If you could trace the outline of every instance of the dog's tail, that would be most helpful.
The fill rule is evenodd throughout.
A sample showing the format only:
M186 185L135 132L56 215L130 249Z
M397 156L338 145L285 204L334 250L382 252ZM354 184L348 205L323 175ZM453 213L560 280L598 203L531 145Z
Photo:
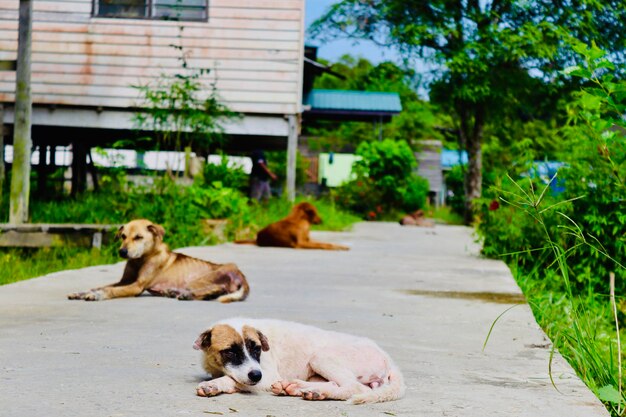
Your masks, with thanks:
M365 393L357 394L353 396L348 401L353 404L360 404L392 401L403 397L406 389L403 376L398 368L392 362L390 372L388 378L388 383L384 384L381 386Z
M234 243L237 244L250 244L255 245L257 244L256 239L245 239L241 240L235 240Z
M246 279L242 276L243 280L241 285L237 291L223 295L217 298L217 302L218 301L222 303L227 303L239 301L242 301L246 299L249 293L249 286Z

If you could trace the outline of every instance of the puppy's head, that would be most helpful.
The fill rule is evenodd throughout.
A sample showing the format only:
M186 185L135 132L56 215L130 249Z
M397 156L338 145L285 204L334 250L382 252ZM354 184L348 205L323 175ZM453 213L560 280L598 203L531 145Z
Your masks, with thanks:
M253 386L260 382L263 376L260 365L261 353L269 350L269 344L267 338L259 331L248 325L244 325L237 329L228 324L218 324L201 334L194 343L194 349L203 351L205 368L209 370L219 370L233 379L239 384Z
M124 258L131 259L137 259L153 251L158 244L162 242L165 231L162 226L154 224L148 220L140 219L142 220L134 220L121 227L117 233L117 237L121 239L122 243L119 251L119 255Z
M303 202L296 205L293 210L298 213L306 219L309 223L314 224L321 224L322 220L319 215L316 208L311 203L307 202Z

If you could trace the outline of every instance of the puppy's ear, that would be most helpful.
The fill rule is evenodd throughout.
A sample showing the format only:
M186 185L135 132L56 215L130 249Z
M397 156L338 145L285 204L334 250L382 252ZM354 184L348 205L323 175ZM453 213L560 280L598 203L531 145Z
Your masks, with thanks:
M165 229L161 226L152 224L147 226L147 229L156 237L163 239L165 233Z
M123 231L124 229L124 225L122 225L118 230L115 235L115 239L120 239Z
M269 351L269 349L270 349L268 340L265 335L261 332L257 330L257 333L259 337L261 344L262 351Z
M210 329L206 331L202 333L201 333L194 343L193 348L196 350L201 350L210 347L211 343L211 329Z

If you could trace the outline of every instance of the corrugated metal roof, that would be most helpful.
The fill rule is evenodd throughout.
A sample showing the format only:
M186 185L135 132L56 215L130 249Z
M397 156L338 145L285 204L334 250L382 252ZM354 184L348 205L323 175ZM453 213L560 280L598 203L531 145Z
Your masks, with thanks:
M353 91L349 90L333 90L313 89L305 96L303 104L311 106L312 110L328 110L369 112L384 113L398 113L402 111L401 101L398 93L388 92Z

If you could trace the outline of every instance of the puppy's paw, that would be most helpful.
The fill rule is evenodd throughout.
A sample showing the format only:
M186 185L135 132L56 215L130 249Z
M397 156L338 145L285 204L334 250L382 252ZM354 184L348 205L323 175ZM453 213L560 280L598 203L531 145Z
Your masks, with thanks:
M272 392L277 395L297 396L301 396L304 388L308 386L307 381L297 380L288 381L282 380L284 381L279 381L273 384L271 388Z
M221 393L221 392L217 384L212 381L205 381L200 383L197 387L196 391L198 396L207 397L215 396Z
M82 298L86 301L99 301L104 299L104 292L100 290L93 290L95 291L90 291L83 296Z
M328 397L327 394L317 389L303 389L302 392L302 397L303 399L311 401L324 400Z
M286 391L285 390L285 386L289 383L285 381L277 381L271 385L271 390L273 394L278 395L288 395Z

